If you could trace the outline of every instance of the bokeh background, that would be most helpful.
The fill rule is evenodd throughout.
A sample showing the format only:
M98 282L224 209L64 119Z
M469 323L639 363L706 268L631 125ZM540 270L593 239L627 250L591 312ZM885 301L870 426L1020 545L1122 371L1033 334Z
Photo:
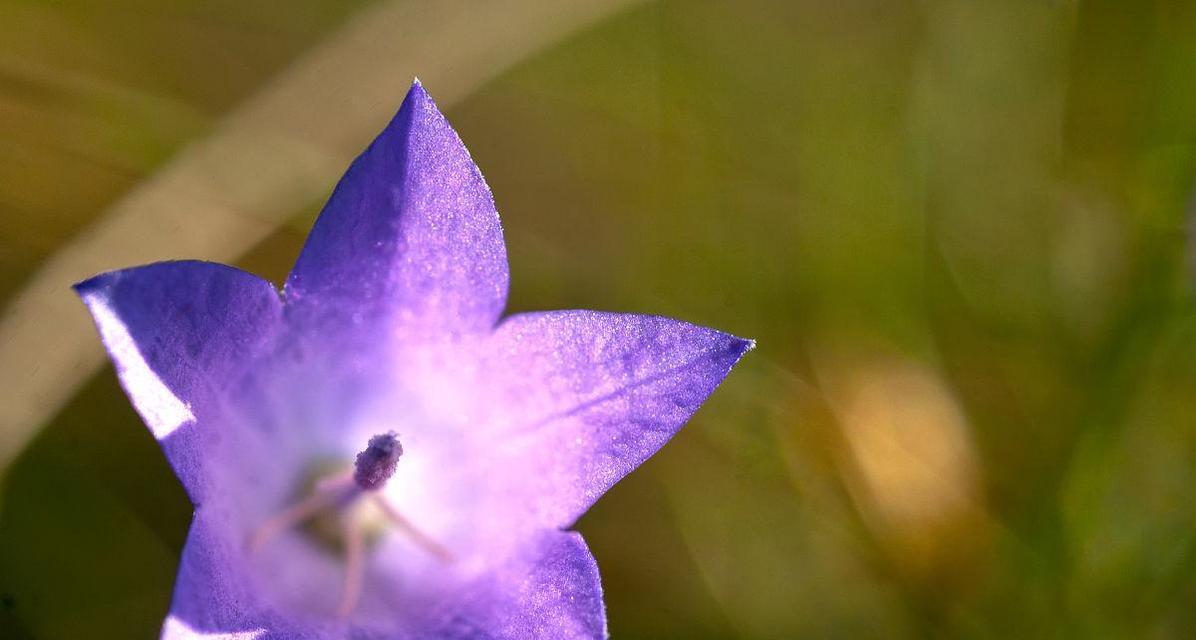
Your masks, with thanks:
M0 394L0 638L50 640L157 638L189 516L187 499L122 394L69 284L94 272L170 256L227 260L281 282L333 181L394 110L414 74L439 99L491 184L504 219L512 270L511 311L579 307L662 313L756 338L759 343L681 434L578 523L600 562L614 638L1189 638L1196 635L1196 323L1192 304L1191 205L1196 166L1196 3L1176 0L792 1L388 2L384 0L0 0Z

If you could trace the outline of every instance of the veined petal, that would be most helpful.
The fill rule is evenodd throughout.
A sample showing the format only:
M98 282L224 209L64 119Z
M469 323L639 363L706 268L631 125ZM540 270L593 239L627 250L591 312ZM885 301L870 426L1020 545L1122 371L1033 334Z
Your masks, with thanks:
M226 436L221 425L223 391L241 379L257 354L274 339L281 322L281 300L271 284L252 275L224 265L193 261L168 262L101 274L74 287L91 312L126 393L164 449L172 466L194 501L202 501L205 488L205 467L212 464L210 445Z
M508 267L500 223L489 188L459 138L423 87L416 81L394 119L365 152L358 157L338 185L316 223L285 287L289 313L300 327L345 341L359 339L359 346L376 346L379 333L390 331L423 337L481 333L492 328L504 308L508 284Z
M567 527L612 485L657 451L684 424L753 343L725 333L662 317L585 311L559 311L517 315L505 320L493 335L486 383L494 387L490 405L499 408L487 429L488 436L496 439L497 464L519 466L520 474L505 474L518 480L519 487L502 487L504 508L511 510L513 498L547 524Z
M421 640L448 638L459 640L596 640L607 638L606 617L597 565L580 534L551 530L532 537L529 546L473 585L463 590L448 612L440 615L429 632L420 635Z

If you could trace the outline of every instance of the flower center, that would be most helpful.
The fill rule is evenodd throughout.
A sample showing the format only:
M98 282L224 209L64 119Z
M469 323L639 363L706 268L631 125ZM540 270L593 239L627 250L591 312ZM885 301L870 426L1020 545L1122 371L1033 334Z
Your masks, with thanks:
M370 437L367 447L356 455L353 471L326 475L317 479L306 497L262 523L253 533L248 544L250 552L260 548L279 533L311 521L310 532L317 541L327 542L338 538L343 550L345 568L341 602L336 614L342 617L348 616L356 608L362 588L367 537L371 534L369 513L381 513L385 520L430 554L444 562L454 560L448 550L424 533L402 514L380 491L395 473L403 450L396 433L392 431Z

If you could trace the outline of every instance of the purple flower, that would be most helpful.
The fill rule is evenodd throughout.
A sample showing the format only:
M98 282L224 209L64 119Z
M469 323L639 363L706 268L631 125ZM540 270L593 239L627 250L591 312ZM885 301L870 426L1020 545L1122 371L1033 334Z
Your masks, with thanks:
M727 334L660 317L587 311L540 312L503 317L509 270L500 225L489 189L454 131L417 81L392 122L347 171L320 216L281 295L269 282L225 265L191 261L161 263L103 274L77 285L133 403L157 439L196 507L163 638L601 638L607 634L597 566L579 534L565 530L607 489L660 448L677 431L752 344Z

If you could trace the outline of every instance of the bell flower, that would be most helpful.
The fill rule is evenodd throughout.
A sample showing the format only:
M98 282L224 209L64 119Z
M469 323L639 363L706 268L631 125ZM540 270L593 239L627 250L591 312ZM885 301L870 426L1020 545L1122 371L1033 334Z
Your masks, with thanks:
M353 163L327 202L283 288L229 266L197 261L165 262L101 274L75 286L91 313L125 390L161 447L195 507L162 637L168 640L211 638L256 639L604 638L608 632L596 561L571 525L608 488L658 450L684 424L752 343L728 334L661 317L588 311L551 311L502 316L509 282L502 230L489 188L457 135L417 80L387 128Z

